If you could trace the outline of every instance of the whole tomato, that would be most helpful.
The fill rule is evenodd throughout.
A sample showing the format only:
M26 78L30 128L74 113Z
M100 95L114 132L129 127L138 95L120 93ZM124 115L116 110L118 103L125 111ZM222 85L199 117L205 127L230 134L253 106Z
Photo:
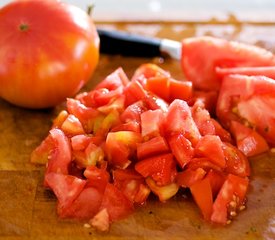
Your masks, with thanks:
M66 97L70 97L77 93L80 89L91 77L97 65L99 57L99 38L94 23L87 13L75 6L55 0L17 0L8 4L0 9L0 96L9 102L19 106L30 108L45 108L54 106L63 101Z

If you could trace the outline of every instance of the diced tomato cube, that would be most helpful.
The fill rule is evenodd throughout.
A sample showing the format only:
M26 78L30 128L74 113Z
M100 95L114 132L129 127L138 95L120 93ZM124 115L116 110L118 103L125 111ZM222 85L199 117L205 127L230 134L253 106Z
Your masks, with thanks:
M215 164L220 167L223 168L226 166L226 162L223 150L223 143L218 136L212 135L204 135L199 141L195 148L195 155L201 157L205 157L207 158Z
M215 199L219 191L225 180L225 174L222 173L218 171L211 169L210 169L205 177L205 178L209 179L209 181L211 186L213 197L213 199Z
M213 202L212 191L209 179L205 178L205 179L195 182L190 188L192 195L195 200L196 203L199 207L201 211L204 218L204 219L209 220L210 220L212 212Z
M127 107L124 111L120 116L121 121L124 122L134 121L138 122L142 121L140 120L140 116L144 111L148 110L143 101L137 101Z
M179 99L187 101L188 100L192 97L193 91L193 85L191 81L183 81L175 80L170 78L169 95L169 102L171 102L176 99Z
M161 135L162 131L162 124L164 117L163 112L159 109L155 110L149 110L142 113L140 117L141 117L141 134L144 139L148 139Z
M124 88L125 104L126 107L138 101L143 100L144 100L147 94L146 90L143 87L138 81L132 81Z
M156 77L153 77L147 78L146 85L146 90L147 90L155 94L159 97L165 100L165 101L169 101L170 89L170 78L165 76L160 76Z
M155 136L157 137L152 138L149 140L138 144L137 147L137 157L139 160L150 157L156 155L162 154L164 153L168 153L170 149L165 139L166 138L164 138L160 136Z
M172 152L180 167L183 169L188 162L194 157L194 149L192 146L191 142L186 138L184 136L182 133L178 133L180 134L175 134L171 135L168 139L169 145Z
M247 127L240 123L236 121L231 121L230 131L234 136L236 140L238 148L241 151L247 156L249 157L257 155L265 152L269 150L269 147L265 139L260 134L248 127Z
M190 187L196 182L203 179L206 174L206 171L201 168L198 168L194 170L192 169L188 169L182 172L178 172L177 177L177 181L178 185L185 188L189 188Z
M193 146L195 146L199 140L201 136L197 127L192 117L191 112L191 111L188 105L185 101L176 99L170 105L168 109L168 112L165 121L165 130L166 134L170 135L182 133L189 141L191 141Z
M176 176L176 165L172 154L168 153L169 154L164 154L144 159L135 164L135 170L141 174L145 178L149 176L153 178L156 183L161 186L166 185L174 181L174 180Z

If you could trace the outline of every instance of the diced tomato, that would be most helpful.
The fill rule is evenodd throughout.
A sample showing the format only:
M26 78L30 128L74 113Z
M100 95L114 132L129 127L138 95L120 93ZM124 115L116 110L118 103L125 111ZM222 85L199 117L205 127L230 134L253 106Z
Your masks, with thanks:
M249 176L250 174L250 168L248 160L246 156L237 148L231 144L229 143L224 143L223 149L225 158L226 160L226 166L225 171L242 177Z
M144 101L146 105L149 108L147 109L155 110L159 109L163 111L163 112L167 112L168 110L168 103L162 99L155 95L148 93L147 94L145 97Z
M231 67L264 66L271 66L275 64L275 59L272 53L264 49L254 46L212 37L204 36L203 37L189 38L183 40L182 45L182 55L181 62L183 70L188 80L192 81L195 88L206 90L218 90L221 84L220 80L215 71L216 67Z
M139 67L136 70L131 80L134 81L141 79L139 78L144 78L146 79L154 77L170 77L170 73L166 71L163 70L163 69L156 65L155 64L147 63L148 64L143 64Z
M164 153L168 153L170 149L165 139L166 138L164 138L160 136L156 136L156 137L150 139L150 140L137 144L137 157L139 160L150 157L156 155L162 154Z
M236 74L238 74L250 76L265 76L270 78L275 79L275 67L273 66L265 66L257 67L259 66L256 66L252 67L241 67L225 68L217 67L215 70L217 75L222 78L223 77L227 75Z
M205 109L204 104L201 100L197 100L192 107L192 116L198 128L200 133L202 136L207 135L215 135L215 127L211 119L210 113Z
M109 160L112 164L121 168L125 168L130 164L129 157L135 152L137 147L137 143L140 143L142 139L140 134L135 132L127 131L120 131L118 132L109 132L106 139L106 144L105 149L107 153L107 156Z
M191 142L193 146L195 146L199 140L201 136L197 127L192 117L190 108L189 107L185 101L176 99L170 104L167 115L165 121L165 126L164 126L166 134L169 135L177 134L181 133Z
M236 121L232 121L231 123L230 130L233 135L234 135L237 145L238 149L244 153L245 155L249 157L257 155L265 152L269 150L269 147L265 139L259 134L254 130L248 127L247 127L240 123Z
M95 87L95 90L105 88L109 90L113 90L118 88L122 86L125 87L129 82L129 80L122 68L118 68L118 69L114 71L114 72L109 75Z
M139 133L141 134L141 129L140 122L134 121L129 121L125 123L121 123L113 127L112 127L111 131L113 132L122 131L129 131Z
M216 119L211 118L210 120L214 126L215 130L215 135L219 136L220 138L223 142L227 142L232 143L233 141L231 137L231 135L227 130L222 127L220 123L215 120Z
M109 216L108 212L106 208L105 208L101 210L88 222L93 226L93 227L102 232L108 231L109 230L110 222Z
M125 110L120 116L121 121L124 122L134 121L138 122L142 121L140 120L140 116L144 111L148 110L145 105L143 101L138 101L128 106Z
M185 188L190 187L196 182L203 179L206 174L206 171L201 168L198 168L194 170L193 169L189 169L185 170L182 172L178 172L177 177L177 181L178 185Z
M70 138L71 142L72 150L82 150L86 149L86 148L92 140L92 136L81 134L80 135L76 135Z
M50 134L54 142L54 147L50 151L50 156L49 156L47 165L46 174L53 172L57 173L68 174L68 167L72 160L72 157L70 143L68 137L66 137L62 130L55 128L54 128L50 130Z
M52 128L61 128L61 127L63 123L67 118L69 114L66 110L62 110L58 115L53 121Z
M159 109L155 110L149 110L144 112L140 115L141 119L141 134L144 139L148 139L161 135L162 131L162 125L164 117L164 116L163 112Z
M167 185L161 186L157 185L155 181L151 178L149 177L145 179L147 184L154 194L156 194L161 202L165 202L166 201L172 197L178 192L179 186L175 183L171 183Z
M174 180L176 176L176 165L172 154L168 153L170 154L164 154L144 159L135 164L135 170L139 173L145 178L149 176L153 178L157 185L161 186L166 185L174 181Z
M187 163L191 161L191 160L194 156L194 149L192 146L191 142L186 138L184 136L182 133L177 133L179 134L174 134L170 136L169 136L168 140L170 148L177 161L177 162L182 169L184 168Z
M213 196L213 199L215 199L217 195L225 180L225 175L222 173L218 171L211 169L210 169L206 175L205 178L209 180L210 183Z
M59 173L50 172L45 175L45 181L46 185L50 187L53 191L58 200L59 206L60 209L63 210L69 207L78 196L81 192L85 186L87 180L83 180L74 176L61 174Z
M78 100L70 98L68 98L67 101L67 108L69 113L72 114L79 119L86 132L90 132L92 130L93 126L93 122L95 118L96 117L97 117L99 113L98 110L95 109L90 107L87 107Z
M212 192L211 185L208 179L206 177L205 179L197 181L192 185L191 185L190 189L193 197L194 198L196 203L199 207L201 211L204 218L204 219L209 220L210 220L212 212L213 202Z
M98 189L91 187L85 187L80 193L70 206L63 208L62 208L59 203L57 207L58 213L58 215L62 218L73 218L83 220L87 220L95 216L99 210L102 203L103 198L102 194Z
M72 136L80 134L84 134L85 132L80 121L72 114L69 114L62 124L61 126L61 130L67 135Z
M138 101L143 100L144 100L147 94L146 90L143 87L138 81L132 81L124 88L125 104L126 107Z
M122 94L121 96L115 98L111 100L108 104L101 106L97 108L98 111L105 114L109 114L111 112L115 111L119 112L123 112L125 104L125 98Z
M194 158L187 164L186 168L189 169L196 170L197 168L201 168L205 170L206 171L210 171L208 170L213 169L217 171L222 171L223 169L219 166L214 163L210 159L202 157L200 158Z
M232 120L241 121L245 121L248 126L250 126L262 135L271 146L275 146L275 111L274 113L275 105L275 80L261 76L250 76L252 77L241 75L229 75L223 79L217 104L216 112L219 119L228 129Z
M50 155L51 157L51 152L54 148L55 146L55 142L50 133L48 135L40 144L40 145L35 148L31 154L31 159L29 160L33 163L38 164L45 164L48 162Z
M85 170L83 174L87 179L87 186L95 188L101 192L103 193L105 190L105 188L110 179L110 176L106 169L102 168L99 168L95 166L88 166Z
M245 197L248 187L248 183L249 183L247 178L243 178L230 174L229 174L226 179L221 188L214 202L213 207L213 212L211 216L211 221L215 223L223 224L227 224L237 213L241 207L245 205Z
M123 218L127 216L132 213L133 209L133 206L131 201L127 199L125 195L113 185L109 183L108 183L105 189L105 191L103 196L102 203L100 209L106 209L108 213L109 217L109 220L112 222Z
M193 93L193 85L191 81L181 81L173 79L170 79L170 84L169 91L170 89L169 98L169 102L171 102L175 100L175 99L179 99L187 101L188 100L192 97Z
M212 116L215 112L216 105L218 97L218 92L216 91L211 90L207 91L194 90L193 92L193 96L192 98L188 100L188 103L191 107L195 102L200 101L204 104L205 109L207 109Z
M155 94L159 97L165 100L165 101L169 101L170 95L170 80L169 78L165 76L160 76L162 77L153 77L147 78L146 83L146 90L147 90Z
M199 141L195 148L195 155L201 157L205 157L207 158L219 167L224 168L226 165L225 157L223 151L223 143L218 136L212 135L204 135Z

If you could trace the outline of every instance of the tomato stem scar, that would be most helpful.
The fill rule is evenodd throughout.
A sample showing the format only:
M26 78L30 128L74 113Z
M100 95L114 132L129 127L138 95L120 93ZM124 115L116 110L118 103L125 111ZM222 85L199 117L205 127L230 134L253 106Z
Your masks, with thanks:
M22 31L27 31L29 28L30 27L26 24L23 23L19 25L19 29Z

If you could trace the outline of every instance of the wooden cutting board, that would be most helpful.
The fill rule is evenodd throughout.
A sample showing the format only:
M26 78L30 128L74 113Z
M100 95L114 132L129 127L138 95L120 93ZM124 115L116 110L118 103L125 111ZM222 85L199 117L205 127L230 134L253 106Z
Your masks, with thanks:
M147 239L216 240L220 239L227 240L238 240L275 239L275 154L270 153L250 160L252 165L253 173L248 195L247 209L241 213L231 225L224 227L213 226L203 221L197 208L190 197L182 194L166 203L160 203L153 198L143 207L138 209L133 215L128 218L113 224L109 232L104 234L96 232L92 229L84 227L84 223L70 220L59 220L56 214L56 200L53 194L42 187L44 167L32 165L29 161L31 152L43 139L47 135L53 119L64 106L62 104L53 109L43 110L27 110L13 106L0 99L0 239L10 240L37 239L109 239ZM207 34L240 40L270 48L275 41L275 31L270 31L270 26L229 24L217 25L211 23L207 24L136 24L122 24L115 26L120 29L152 35L180 40L184 37ZM126 58L119 56L112 56L102 55L96 73L84 90L88 90L118 67L122 66L129 78L140 64L147 62L153 62L170 71L175 78L180 79L184 78L178 62L170 59L164 60L159 58L149 59Z

